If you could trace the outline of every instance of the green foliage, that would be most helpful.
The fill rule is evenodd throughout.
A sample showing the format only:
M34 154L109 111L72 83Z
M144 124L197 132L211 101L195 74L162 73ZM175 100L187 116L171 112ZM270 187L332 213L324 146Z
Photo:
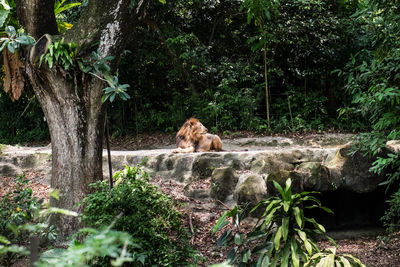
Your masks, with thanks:
M398 232L400 229L400 190L398 190L398 191L391 195L389 199L387 201L389 207L386 210L384 216L382 216L381 220L389 235Z
M400 40L397 33L400 29L400 17L397 3L377 0L370 0L364 2L353 16L360 33L357 37L358 52L353 55L343 70L338 70L338 74L347 81L345 87L352 98L352 104L342 109L341 113L356 118L361 118L369 122L370 128L368 132L360 134L352 152L361 151L366 155L376 155L383 150L388 140L399 139L400 135L400 79L399 71L400 55ZM399 184L398 180L400 172L399 156L395 154L389 154L384 158L379 156L370 170L378 174L386 174L387 180L381 185L392 186L397 191ZM394 200L398 197L394 195L389 202L390 207L383 219L390 230L397 227L390 223L392 214L396 220L396 211L399 207L393 206L399 204Z
M90 228L83 228L77 233L86 235L83 242L77 240L73 240L67 249L61 249L59 248L48 250L41 254L40 260L35 266L42 267L50 266L59 267L88 266L92 266L100 260L110 263L113 266L121 266L127 262L136 266L140 266L145 263L146 255L142 254L132 253L132 250L140 248L140 245L134 242L132 238L128 233L111 230L111 226L101 230Z
M306 262L308 258L312 256L315 252L320 252L317 244L312 240L321 235L326 237L334 243L333 240L326 236L326 232L324 227L316 222L315 219L305 217L304 212L305 209L319 208L327 212L332 213L330 209L323 207L318 199L312 196L310 192L305 192L292 194L292 183L290 178L286 180L285 188L282 188L278 183L274 181L274 185L280 195L279 197L271 197L262 201L253 208L252 212L261 207L266 207L264 212L260 218L260 222L257 227L257 231L261 231L266 233L270 233L275 224L277 228L273 234L268 237L268 240L273 243L273 247L269 254L271 259L271 266L300 266L301 262Z
M256 26L264 25L263 24L266 19L271 19L271 13L273 13L277 11L277 6L279 5L279 1L267 0L244 0L240 10L247 9L247 22L249 23L254 20Z
M0 245L0 265L5 266L10 266L18 259L20 255L26 255L27 251L24 247L28 245L27 241L29 236L33 233L41 240L42 244L45 244L49 241L54 241L56 237L54 227L47 225L48 215L54 212L50 207L47 211L41 214L39 214L42 207L37 198L32 196L32 189L28 185L28 180L25 179L25 175L20 175L15 180L15 186L9 189L9 191L0 202L0 237L1 235L0 242L6 245Z
M247 264L251 266L301 266L314 254L319 252L319 248L314 241L318 236L325 236L335 244L333 240L326 235L325 228L314 219L305 217L304 212L305 209L319 208L327 212L332 213L330 209L323 207L318 199L311 195L313 192L305 192L294 194L291 193L292 184L291 179L287 179L284 189L274 180L274 185L280 194L280 197L270 197L258 203L250 212L264 208L266 209L259 218L258 222L252 231L245 236L240 230L240 222L244 213L238 212L237 206L231 211L225 212L221 217L213 229L214 234L230 223L225 219L231 216L237 231L229 229L222 234L218 240L218 245L233 245L234 247L229 253L228 257L229 263L237 263L239 266ZM254 258L254 254L260 254L258 258ZM275 231L273 227L277 227Z
M10 266L14 262L17 255L28 255L29 253L25 247L20 246L16 245L12 245L10 241L4 237L0 235L0 263L4 266Z
M118 77L116 76L113 77L109 76L105 76L105 78L109 86L103 89L104 90L104 94L102 98L102 102L105 102L108 98L110 102L113 102L117 96L118 97L124 101L130 99L130 96L126 93L127 89L131 86L128 84L119 84Z
M20 28L16 30L13 26L9 26L5 27L5 32L7 36L8 37L4 37L0 38L0 43L2 43L0 50L1 52L6 46L10 52L13 53L21 48L21 46L32 45L35 43L35 40L30 36L24 34L24 29Z
M82 218L83 222L88 226L97 228L110 224L117 215L122 212L123 216L115 223L114 229L127 232L134 237L136 241L143 246L138 251L146 254L148 258L147 263L162 266L187 266L190 259L195 253L189 246L185 230L182 226L180 213L174 208L172 200L162 193L154 186L149 184L147 173L143 172L139 167L126 167L126 169L115 174L115 186L110 191L107 181L96 182L90 186L96 191L86 197L82 203L84 207Z
M64 3L68 0L56 0L54 4L54 12L55 14L58 27L58 31L61 33L65 33L65 32L73 27L73 25L72 24L67 22L67 17L64 12L74 7L81 5L82 4L78 2L74 3Z
M75 43L64 43L64 37L60 40L55 40L49 45L47 54L42 54L40 58L39 67L40 67L43 61L48 64L51 69L54 64L61 65L67 71L70 67L70 66L74 64L73 59L76 55L77 50Z
M341 255L336 253L336 248L329 248L325 251L323 251L315 254L310 258L308 262L304 264L304 267L310 266L334 266L361 267L365 267L365 265L361 263L361 261L353 256L349 254L347 254Z
M108 64L109 61L114 59L114 57L110 56L103 57L101 51L92 51L92 57L88 60L82 59L78 61L78 65L82 72L88 73L104 81L108 84L108 87L104 88L104 94L102 98L102 102L104 102L108 99L111 103L116 99L114 98L119 98L124 101L125 101L131 98L126 92L130 85L128 84L120 84L119 81L118 76L114 75L113 77L110 73L111 68Z
M0 27L3 27L11 11L11 8L9 4L6 0L2 0L1 2L0 0Z
M273 117L273 127L275 131L284 133L295 132L304 132L313 130L317 130L321 131L333 126L332 125L332 119L328 115L326 106L327 98L319 92L311 92L306 95L298 94L294 91L291 91L286 98L278 98L271 109L279 111Z
M13 232L9 230L9 225L21 225L26 223L32 220L34 216L34 213L38 211L39 206L38 199L32 195L32 189L27 186L29 181L25 179L25 175L20 175L14 180L15 186L9 189L7 194L3 198L0 203L0 234L7 238L9 240L14 242L14 236ZM16 241L23 241L24 237L22 236L18 236Z
M49 219L51 214L60 214L68 216L79 216L76 212L71 211L39 204L36 198L32 198L32 189L27 187L28 181L24 179L24 175L16 178L16 184L15 189L8 193L0 204L1 225L0 246L0 262L1 266L11 266L19 257L29 255L27 238L33 235L38 237L42 246L46 246L46 241L54 241L56 234L53 226L49 225ZM36 266L92 266L101 262L106 263L111 263L112 266L121 266L128 261L136 266L144 264L146 258L145 254L135 252L140 246L128 233L112 230L111 229L120 216L118 216L108 227L101 230L90 228L86 228L80 229L75 238L67 249L56 248L48 250L41 254L39 262L36 262ZM54 191L49 194L56 199L59 199L58 192Z
M386 186L386 190L388 190L391 185L394 185L399 183L400 175L400 153L399 152L395 153L390 153L386 155L386 158L378 157L376 161L374 163L373 161L373 166L369 170L379 175L383 175L386 170L386 174L387 180L379 184L381 185L385 185Z
M269 258L268 251L272 249L273 243L265 241L268 233L254 229L250 232L246 234L241 230L240 225L245 213L236 206L234 209L224 212L219 219L217 223L213 228L212 233L214 234L222 229L231 222L226 218L230 218L234 229L227 229L219 238L217 242L217 246L229 247L233 247L229 252L227 256L227 264L238 266L268 266L269 262Z

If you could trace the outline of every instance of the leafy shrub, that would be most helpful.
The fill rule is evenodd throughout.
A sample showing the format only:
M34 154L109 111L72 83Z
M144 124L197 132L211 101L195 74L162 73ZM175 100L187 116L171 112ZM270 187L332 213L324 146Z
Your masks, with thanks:
M317 244L312 240L319 236L325 236L334 243L334 241L327 236L325 229L322 225L317 223L314 218L308 218L304 216L304 209L319 208L329 213L333 213L330 209L323 207L318 199L311 195L312 192L305 192L293 194L291 190L292 186L290 177L286 182L284 190L275 180L274 185L280 194L280 197L271 197L262 201L251 210L254 211L262 206L266 206L264 213L260 218L261 223L256 229L270 233L275 224L278 229L268 238L274 245L270 253L271 259L271 266L277 266L280 262L280 266L299 266L300 262L306 262L308 258L314 253L319 251Z
M40 260L34 266L52 266L56 267L79 266L102 266L103 262L108 267L110 262L112 266L121 266L126 262L130 262L136 266L145 262L146 255L142 253L137 253L136 249L141 247L129 234L124 232L111 230L116 220L121 216L117 216L117 218L107 227L101 230L90 228L86 228L80 229L67 249L63 249L57 248L48 250L41 254ZM28 203L32 202L37 205L35 209L24 211L22 217L12 215L7 225L9 235L12 239L0 235L0 266L12 266L13 263L22 256L29 255L26 241L28 236L39 238L39 242L42 248L46 245L44 237L54 241L54 227L48 224L50 215L57 213L69 216L79 216L76 212L71 211L58 208L50 207L48 203L44 206L35 201L30 200L32 192L31 188L25 188L27 180L23 180L24 176L19 176L16 180L16 189L12 192L15 194L13 199L18 201L19 205L24 207ZM49 194L56 199L60 198L57 191L54 191ZM9 197L7 201L2 200L2 204L9 203ZM3 205L0 210L4 211ZM28 218L25 217L29 214Z
M352 267L350 266L359 267L365 267L365 265L361 263L361 261L353 256L349 254L346 254L342 255L336 254L336 248L329 248L325 251L323 251L315 254L310 258L308 262L304 264L304 267L310 266L343 266Z
M43 208L38 198L32 196L33 192L29 186L29 180L25 179L25 174L19 176L14 180L15 184L8 192L0 202L0 243L2 243L0 247L0 265L9 266L21 255L26 255L27 251L24 248L27 244L28 237L33 233L40 239L42 245L46 245L50 241L54 241L56 237L55 227L48 225L49 215L55 212L62 212L61 210L48 207L46 212L40 213Z
M291 179L287 179L284 190L275 180L274 185L280 194L280 197L270 197L259 202L250 212L253 212L265 206L265 210L259 218L258 222L254 229L249 233L245 240L239 230L235 235L231 229L226 230L218 240L218 244L235 244L228 256L229 263L238 262L240 266L248 262L254 264L250 266L300 266L301 262L305 263L314 253L318 253L319 249L314 240L317 236L323 236L328 238L331 242L335 244L333 240L326 235L325 228L319 224L312 218L308 218L304 216L304 209L319 208L332 214L331 210L321 205L320 201L310 194L314 192L305 192L294 194L291 193L292 184ZM235 222L236 224L240 217L235 210L223 214L216 226L213 230L219 230L228 223L224 220L228 214L230 216L235 215ZM248 247L244 250L242 250L240 256L236 254L240 245L248 243L247 242L257 240L258 244L254 248ZM257 263L249 261L252 253L261 251L261 255L258 259ZM275 232L273 227L277 227Z
M400 230L400 190L392 195L391 196L389 200L386 201L389 205L389 206L386 210L384 215L381 219L382 222L388 233L391 234L396 232Z
M225 231L219 238L217 242L217 246L233 246L227 256L227 264L243 265L244 264L260 266L267 266L269 262L268 252L272 247L272 242L264 242L268 233L254 229L249 233L245 233L241 231L240 224L245 213L245 212L237 207L223 213L211 232L214 234L221 230L231 222L227 218L227 217L231 218L231 221L234 227ZM253 256L257 254L257 258Z
M87 226L98 228L110 224L117 215L122 212L123 216L115 223L114 229L127 232L133 236L142 246L139 252L144 252L148 257L147 264L155 264L161 266L187 266L189 260L194 254L193 249L189 246L185 229L182 226L180 213L173 207L173 201L154 186L149 183L148 175L138 167L128 167L124 170L114 175L115 183L115 187L110 190L107 181L100 181L93 184L91 186L95 192L87 196L83 201L84 209L82 219Z
M331 125L331 120L328 115L326 106L327 98L319 92L310 92L306 95L301 92L291 91L288 96L283 98L277 98L275 102L272 106L272 108L275 112L273 118L273 127L275 131L287 133L288 132L300 132L312 130L324 130Z
M17 237L18 240L12 240L15 238L13 232L9 230L9 225L21 225L28 222L32 220L34 216L34 213L38 211L39 206L38 199L32 196L33 192L31 188L27 187L29 181L25 179L25 175L20 175L14 180L15 184L13 188L10 188L7 194L3 198L0 203L0 235L2 235L6 238L11 241L18 241L20 242L24 240L24 237L22 236Z
M146 255L144 254L132 253L132 249L140 248L140 245L134 242L132 238L128 233L111 230L113 223L111 225L103 230L99 230L91 228L80 229L79 234L85 233L86 237L83 243L75 239L67 249L54 249L46 251L41 254L40 260L35 266L42 267L52 266L57 267L82 266L88 266L87 263L91 266L98 266L98 263L103 263L107 259L106 267L110 261L112 266L122 266L125 262L129 262L135 266L141 265L145 263Z

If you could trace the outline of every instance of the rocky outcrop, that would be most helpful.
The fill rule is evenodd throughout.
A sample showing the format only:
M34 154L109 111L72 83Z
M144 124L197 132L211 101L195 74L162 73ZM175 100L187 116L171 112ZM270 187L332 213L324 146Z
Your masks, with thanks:
M250 202L254 203L266 196L275 193L272 180L282 184L290 177L294 182L294 191L319 191L323 192L344 189L350 192L361 193L372 192L383 179L368 171L373 160L365 158L358 154L349 156L349 146L350 135L318 135L313 138L298 140L280 137L248 138L233 140L224 140L224 147L225 151L181 154L172 154L170 148L166 149L133 151L112 151L112 161L114 171L123 169L125 165L141 165L153 177L165 179L172 179L189 186L193 182L204 179L211 179L210 187L202 193L202 197L207 194L222 201L232 199L237 203ZM49 180L51 167L51 152L49 148L36 148L10 147L6 146L0 156L0 176L15 175L19 172L34 169L45 174ZM108 173L108 166L104 157L103 170L106 177ZM399 144L393 143L393 150Z

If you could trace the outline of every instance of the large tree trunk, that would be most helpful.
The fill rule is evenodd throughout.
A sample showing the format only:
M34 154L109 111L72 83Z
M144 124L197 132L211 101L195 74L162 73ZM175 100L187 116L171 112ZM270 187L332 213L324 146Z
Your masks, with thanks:
M86 196L89 191L89 183L102 179L102 146L105 110L101 100L104 85L102 81L90 75L82 73L76 68L72 71L67 72L60 66L54 66L50 69L48 65L44 64L39 68L36 61L40 54L30 57L32 61L26 59L26 70L27 74L46 117L50 132L52 147L52 170L51 187L60 191L60 200L51 199L51 205L71 210L77 210L74 206ZM111 1L107 0L94 0L89 2L87 9L82 18L65 37L66 41L77 43L81 56L90 55L93 41L100 43L97 47L104 56L112 56L116 57L110 64L114 71L118 64L120 55L127 39L131 36L138 17L142 15L149 0L139 0L136 7L130 8L130 0ZM17 14L20 24L26 29L27 33L38 39L44 34L57 35L53 8L42 8L54 5L54 0L30 0L28 5L25 0L16 0L17 8ZM78 222L77 218L58 215L53 221L55 225L61 232L60 241L78 229Z
M104 128L104 109L101 101L103 82L87 76L88 84L77 83L79 79L65 78L55 69L50 70L47 66L38 70L33 69L31 65L28 65L28 74L36 95L41 105L47 120L50 132L52 148L52 172L51 187L60 191L60 200L51 199L51 205L62 208L75 210L74 206L86 196L89 191L88 184L102 179L102 144ZM67 236L77 229L78 225L77 219L69 216L56 216L55 224L63 236Z

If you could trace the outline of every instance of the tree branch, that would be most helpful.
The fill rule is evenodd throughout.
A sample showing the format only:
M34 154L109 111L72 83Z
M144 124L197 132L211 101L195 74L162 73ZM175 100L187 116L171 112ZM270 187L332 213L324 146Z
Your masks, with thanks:
M140 17L143 15L150 0L142 0L132 7L130 6L131 0L119 0L115 1L105 0L90 0L86 9L79 20L71 30L67 32L66 39L67 42L75 42L79 48L81 54L85 54L86 51L90 52L94 46L99 48L103 56L115 56L115 60L110 64L114 67L118 65L120 53L124 48L128 40L133 36L132 32L138 22Z

